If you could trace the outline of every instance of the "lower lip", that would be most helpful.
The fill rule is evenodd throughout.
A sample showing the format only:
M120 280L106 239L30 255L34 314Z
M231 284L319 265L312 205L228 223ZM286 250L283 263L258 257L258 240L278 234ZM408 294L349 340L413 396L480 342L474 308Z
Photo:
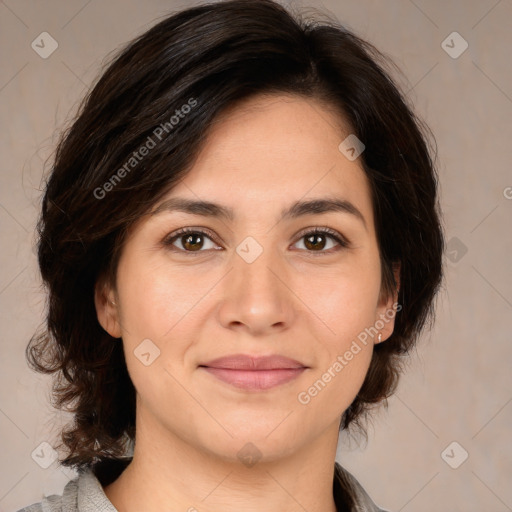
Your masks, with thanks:
M266 390L291 381L299 376L306 368L283 369L263 370L237 370L218 368L202 367L207 371L219 379L238 388L249 390Z

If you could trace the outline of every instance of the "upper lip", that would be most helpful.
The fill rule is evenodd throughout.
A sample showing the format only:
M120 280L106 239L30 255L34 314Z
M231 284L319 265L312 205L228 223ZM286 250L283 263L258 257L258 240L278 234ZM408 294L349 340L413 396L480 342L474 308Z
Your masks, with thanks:
M212 368L240 370L263 370L290 369L305 368L307 367L298 361L281 355L259 356L253 356L242 354L235 354L218 358L200 365Z

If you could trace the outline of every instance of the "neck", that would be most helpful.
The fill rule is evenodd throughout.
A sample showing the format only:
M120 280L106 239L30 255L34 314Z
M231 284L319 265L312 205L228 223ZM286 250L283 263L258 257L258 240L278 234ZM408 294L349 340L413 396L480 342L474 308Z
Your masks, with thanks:
M312 442L291 454L277 458L262 456L254 465L249 459L225 458L201 450L165 429L161 424L137 420L137 435L132 461L118 478L104 489L107 496L119 512L132 512L142 510L149 512L164 510L170 511L207 512L222 510L226 512L240 511L255 512L263 510L270 512L286 510L292 512L336 512L333 494L333 481L335 457L338 435L338 424L334 425ZM252 452L249 446L246 452Z

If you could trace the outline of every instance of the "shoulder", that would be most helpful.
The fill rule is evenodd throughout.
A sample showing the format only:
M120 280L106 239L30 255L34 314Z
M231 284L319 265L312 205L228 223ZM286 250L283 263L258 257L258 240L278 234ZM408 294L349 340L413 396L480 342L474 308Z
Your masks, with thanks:
M350 512L391 512L376 505L369 495L355 477L338 463L336 463L335 466L334 489L335 497L338 496L338 499L350 502Z
M35 503L35 504L28 506L18 510L17 512L43 512L42 504L40 503Z
M65 504L69 506L66 510L73 512L78 509L76 508L78 484L81 477L81 475L67 483L61 495L52 495L43 497L42 501L31 505L21 509L17 512L59 512L64 509ZM73 502L76 506L72 506Z
M89 468L67 483L61 495L52 495L43 498L41 502L33 504L19 510L18 512L117 512L112 504L105 495L101 483L95 475L93 471Z

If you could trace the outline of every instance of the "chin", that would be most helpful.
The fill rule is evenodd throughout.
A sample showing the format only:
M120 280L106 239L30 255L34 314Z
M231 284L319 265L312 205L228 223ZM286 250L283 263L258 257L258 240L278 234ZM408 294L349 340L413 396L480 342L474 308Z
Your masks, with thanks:
M223 460L228 463L236 463L251 469L255 464L271 463L289 455L298 450L296 443L288 441L288 445L284 445L284 439L277 437L273 440L266 439L264 436L258 440L250 436L244 439L233 439L224 443L216 443L210 446L204 446L203 449L209 452L215 457Z
M218 457L231 461L238 461L250 467L250 461L255 460L262 462L272 462L295 452L308 442L307 432L292 420L293 413L288 419L289 411L283 411L278 418L265 418L253 416L246 417L242 423L220 421L233 437L228 434L225 430L221 429L222 433L217 430L213 436L211 430L202 434L204 448Z

